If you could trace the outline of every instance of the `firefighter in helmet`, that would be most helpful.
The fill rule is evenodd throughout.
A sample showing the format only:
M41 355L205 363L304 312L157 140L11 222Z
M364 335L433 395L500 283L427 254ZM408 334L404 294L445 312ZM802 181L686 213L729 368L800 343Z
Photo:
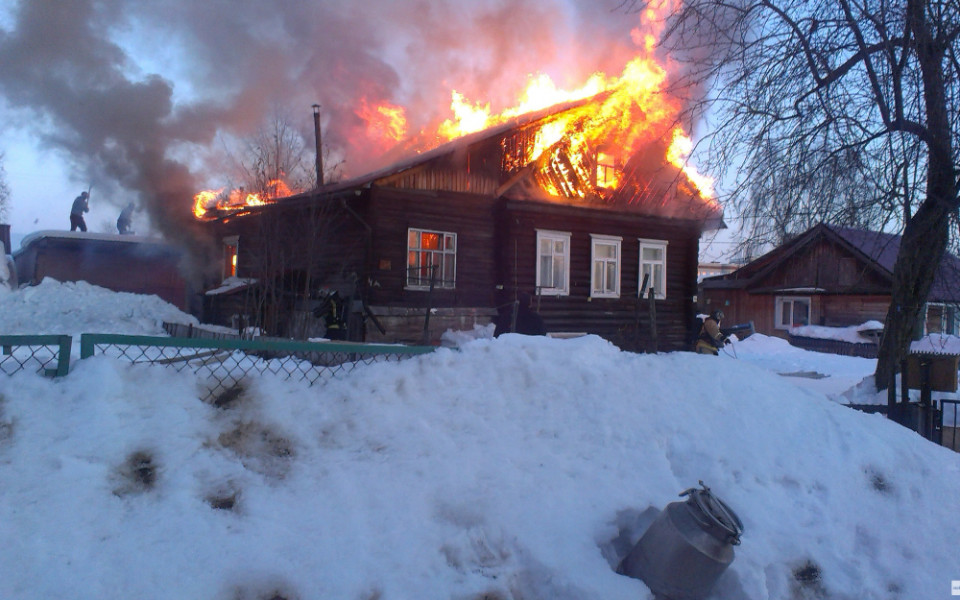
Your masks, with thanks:
M732 342L725 334L720 331L720 322L724 317L724 313L718 309L712 312L704 321L699 334L695 348L696 353L718 355L721 347Z

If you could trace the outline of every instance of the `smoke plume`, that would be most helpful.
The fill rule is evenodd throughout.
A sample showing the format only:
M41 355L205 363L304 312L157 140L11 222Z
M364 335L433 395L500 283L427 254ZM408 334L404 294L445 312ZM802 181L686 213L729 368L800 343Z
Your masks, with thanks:
M69 158L75 177L93 182L120 206L135 194L155 227L170 237L192 238L191 198L199 189L220 184L219 139L251 134L278 105L303 111L304 122L312 125L311 104L322 105L324 142L349 175L360 175L374 165L381 149L371 145L356 110L364 102L404 106L410 132L427 130L449 116L450 93L455 89L468 98L490 102L495 111L511 105L531 74L548 73L559 86L578 86L594 71L616 74L636 51L629 32L637 25L637 17L617 10L617 0L481 0L467 3L456 0L368 0L358 3L324 0L228 0L141 2L118 0L21 0L9 13L6 27L0 26L0 96L10 112L46 146Z

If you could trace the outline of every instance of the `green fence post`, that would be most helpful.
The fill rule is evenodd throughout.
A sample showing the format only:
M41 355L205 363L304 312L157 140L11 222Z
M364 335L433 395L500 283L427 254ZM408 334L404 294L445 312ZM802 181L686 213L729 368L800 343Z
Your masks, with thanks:
M60 335L59 340L58 365L53 375L59 377L66 376L69 372L70 362L72 350L72 336L66 335Z
M95 346L94 340L90 334L81 334L80 349L80 359L85 359L94 356Z

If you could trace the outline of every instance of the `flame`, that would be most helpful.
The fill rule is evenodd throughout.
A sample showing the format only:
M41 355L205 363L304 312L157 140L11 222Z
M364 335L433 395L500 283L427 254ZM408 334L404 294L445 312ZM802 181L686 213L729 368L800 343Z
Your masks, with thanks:
M365 97L360 99L360 106L353 112L366 122L367 133L371 138L383 140L387 145L403 140L407 133L407 121L404 107L384 102L372 107Z
M641 14L641 25L631 30L631 38L643 52L627 64L618 78L595 72L581 87L571 90L561 90L546 73L531 76L516 105L492 115L489 103L473 101L456 91L452 92L452 118L443 122L437 132L441 140L448 140L503 123L520 115L565 103L595 98L579 109L564 111L538 127L532 147L505 159L507 170L540 160L540 170L547 172L537 179L544 189L553 196L583 197L588 193L584 184L600 189L614 190L619 184L622 165L629 157L644 147L665 138L672 139L666 160L681 169L704 199L713 197L713 180L699 173L688 161L693 143L677 123L682 107L681 100L669 93L667 71L655 58L653 53L665 23L664 16L671 14L680 0L651 0Z
M714 194L714 178L700 174L688 161L693 149L693 141L678 127L673 130L673 138L670 146L667 151L667 160L672 164L683 170L687 176L704 198L712 198Z
M450 139L503 123L519 115L561 103L594 98L581 107L561 112L539 125L532 144L525 152L511 159L509 166L519 167L540 160L541 176L537 179L545 191L554 196L586 197L590 188L614 190L620 182L620 168L627 158L641 148L669 134L672 140L668 160L682 170L705 199L713 194L713 180L698 173L688 160L693 143L676 121L682 107L679 100L666 93L667 71L648 55L642 55L630 60L619 77L608 77L600 73L595 74L581 87L571 91L560 90L546 74L531 78L517 105L498 114L491 114L489 105L471 101L454 91L451 107L455 116L442 124L438 132L442 139Z
M385 101L371 102L362 97L354 112L365 124L366 137L383 151L403 141L407 150L416 150L502 124L523 115L565 103L571 107L539 120L512 139L502 139L504 173L512 173L533 163L535 179L542 189L559 200L604 196L619 188L625 163L643 149L663 145L663 140L671 140L663 160L681 169L689 181L688 188L715 204L712 178L700 174L688 161L694 144L679 124L683 101L670 93L667 69L656 60L654 52L665 23L664 16L672 13L681 0L651 0L640 14L640 25L629 33L640 54L625 65L619 77L594 72L580 88L561 90L546 73L530 76L515 105L494 114L490 103L471 99L455 89L451 91L451 117L441 122L434 137L422 131L409 140L405 108ZM199 218L212 218L242 211L292 193L280 180L269 185L263 198L240 191L208 190L195 195L194 214Z
M485 129L490 126L490 104L477 103L472 105L467 101L463 95L454 90L452 94L452 101L450 107L454 114L454 120L446 120L440 125L438 133L443 139L453 139L460 136Z
M236 213L252 207L265 205L279 198L290 196L294 193L286 183L279 179L274 179L267 182L265 192L262 198L260 193L247 193L241 188L227 191L223 188L212 190L205 190L198 193L194 196L194 207L193 212L196 218L214 218L223 213Z

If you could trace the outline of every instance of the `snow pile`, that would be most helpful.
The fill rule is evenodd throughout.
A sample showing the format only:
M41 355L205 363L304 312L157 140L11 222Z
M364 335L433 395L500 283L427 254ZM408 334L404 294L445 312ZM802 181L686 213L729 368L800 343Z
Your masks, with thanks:
M317 388L267 377L249 379L241 396L220 410L198 400L198 382L192 374L96 358L79 362L61 382L26 374L0 378L0 529L0 597L17 598L348 598L650 599L642 582L615 574L615 565L657 512L701 478L742 517L746 529L735 560L717 585L713 600L808 598L942 598L960 569L954 536L960 517L946 498L960 497L960 456L878 416L851 411L742 360L682 353L646 356L624 353L595 336L566 340L508 335L399 362L374 364Z
M448 329L441 335L441 345L447 347L459 347L477 339L492 339L497 326L493 323L485 325L474 325L472 330L468 331L456 331Z
M807 326L794 327L789 330L791 335L810 338L843 341L853 343L874 343L874 339L862 334L866 332L875 332L882 331L883 325L880 321L871 320L859 325L845 327Z
M827 400L821 384L831 393L873 369L872 360L806 352L757 333L715 357L684 353L645 355L625 354L595 335L566 340L508 334L492 340L482 328L446 337L461 348L360 368L317 387L260 375L244 380L241 392L218 408L200 400L205 383L191 373L98 357L75 362L68 377L55 380L24 372L0 380L0 599L30 600L51 598L269 600L410 598L528 600L652 600L644 583L615 573L617 564L661 509L701 479L744 520L743 542L709 600L904 599L944 598L960 571L955 539L960 517L950 499L960 497L960 456L876 415L867 415ZM139 333L157 333L154 323L178 317L156 299L51 281L0 298L0 331L55 332L116 331L112 323Z
M843 398L842 394L866 379L872 384L872 376L876 367L876 360L851 356L845 356L807 351L791 345L784 339L760 334L754 334L735 344L732 349L723 349L729 355L784 376L787 381L821 393L831 399L849 404L849 398Z
M165 335L161 326L164 321L196 324L197 320L156 296L114 292L85 282L60 282L46 277L39 285L24 287L13 293L0 295L0 334L55 334L78 335L82 333L111 333L137 335Z

